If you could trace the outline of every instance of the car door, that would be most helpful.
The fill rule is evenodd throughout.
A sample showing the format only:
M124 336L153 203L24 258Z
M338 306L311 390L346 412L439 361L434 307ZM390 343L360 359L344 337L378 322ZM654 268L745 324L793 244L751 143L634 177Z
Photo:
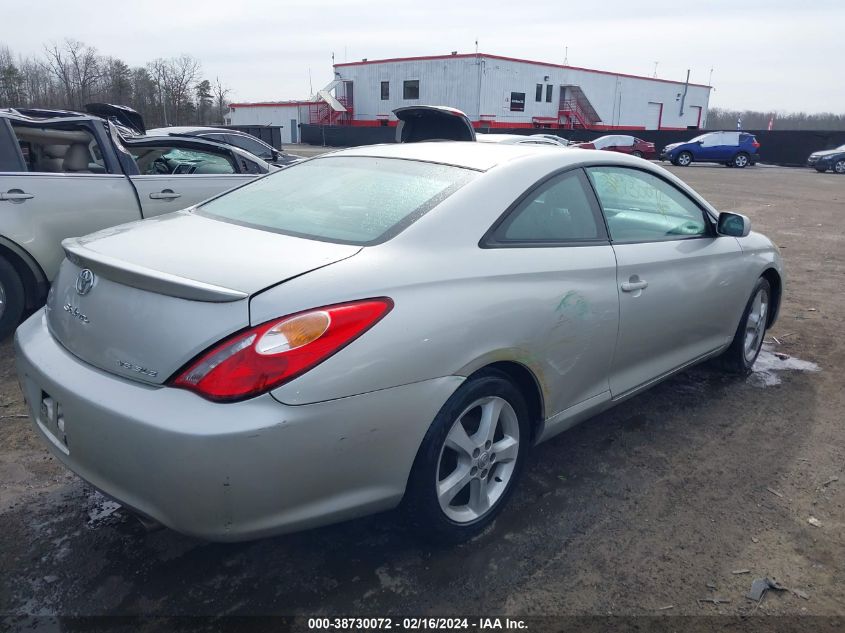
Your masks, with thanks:
M130 176L142 206L144 217L151 217L185 208L254 179L255 174L243 173L232 152L208 146L175 143L158 140L139 143L126 143L138 166L139 174Z
M530 313L532 335L525 343L528 362L534 364L544 386L547 413L560 414L553 424L563 424L568 418L565 412L593 399L609 399L608 372L615 344L618 321L618 295L616 291L616 263L598 207L582 169L575 169L558 174L537 185L526 193L482 241L486 251L488 273L507 281L499 290L513 305L536 306Z
M587 169L604 214L616 258L620 313L619 333L610 374L610 391L616 398L726 345L733 336L739 307L745 301L741 270L742 251L736 238L717 236L707 212L676 185L651 171L611 166L596 166Z
M11 148L18 156L17 165L8 164L0 174L0 234L26 250L38 262L48 279L52 279L64 257L61 242L64 238L81 236L109 227L142 218L135 195L127 178L111 160L105 160L103 148L94 129L85 121L24 122L0 118L0 126L5 129L0 139L5 145L4 154Z

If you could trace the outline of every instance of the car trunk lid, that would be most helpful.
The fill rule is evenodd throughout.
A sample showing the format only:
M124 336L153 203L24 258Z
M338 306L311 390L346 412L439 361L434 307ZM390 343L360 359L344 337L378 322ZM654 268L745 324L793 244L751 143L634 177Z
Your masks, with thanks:
M122 226L62 242L67 254L47 301L47 319L51 333L69 352L102 370L151 384L160 384L191 359L217 341L249 325L249 298L269 287L354 255L361 247L307 240L227 223L181 212Z
M398 108L392 111L399 121L396 133L396 141L404 143L438 140L476 141L475 132L467 116L458 109L442 106L421 105Z

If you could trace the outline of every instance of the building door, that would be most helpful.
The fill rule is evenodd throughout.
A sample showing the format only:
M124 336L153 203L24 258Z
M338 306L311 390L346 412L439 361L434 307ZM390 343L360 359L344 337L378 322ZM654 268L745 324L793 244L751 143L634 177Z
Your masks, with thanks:
M297 136L297 132L298 128L296 119L291 119L290 124L290 143L298 143Z
M662 116L663 104L656 102L649 102L648 106L646 122L646 130L659 130L662 122Z
M693 115L694 123L691 124L697 129L700 129L701 125L702 111L702 106L691 106L690 109Z

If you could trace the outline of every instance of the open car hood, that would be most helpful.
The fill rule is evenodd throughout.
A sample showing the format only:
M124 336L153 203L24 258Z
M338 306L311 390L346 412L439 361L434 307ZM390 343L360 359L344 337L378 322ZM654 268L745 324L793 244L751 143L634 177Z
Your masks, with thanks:
M475 132L466 114L457 109L443 106L422 105L397 108L392 112L399 120L396 132L396 141L402 143L438 140L476 141Z
M132 108L126 106L101 103L91 103L85 105L85 111L90 114L115 122L125 127L129 128L138 135L144 135L146 132L144 121L142 116Z

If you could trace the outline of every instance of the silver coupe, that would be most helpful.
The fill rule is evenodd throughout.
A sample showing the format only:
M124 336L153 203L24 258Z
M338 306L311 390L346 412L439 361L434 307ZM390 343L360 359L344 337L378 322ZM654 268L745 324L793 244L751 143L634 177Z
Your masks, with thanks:
M347 149L307 160L183 211L64 241L65 257L45 307L26 321L16 333L18 372L36 429L56 456L86 481L138 514L182 532L213 540L244 540L321 525L401 506L411 526L428 537L455 542L478 534L507 504L532 446L698 362L719 356L726 371L748 373L778 312L783 286L781 257L769 239L751 231L747 217L715 209L671 173L642 159L610 153L526 145L424 142Z

